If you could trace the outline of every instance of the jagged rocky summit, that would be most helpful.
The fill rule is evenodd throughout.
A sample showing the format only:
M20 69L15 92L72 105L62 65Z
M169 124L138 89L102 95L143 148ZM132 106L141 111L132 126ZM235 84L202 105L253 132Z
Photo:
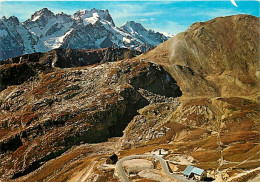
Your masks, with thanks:
M44 8L34 13L29 19L24 22L19 22L18 18L12 15L10 18L2 17L0 20L0 60L35 52L43 52L58 48L88 49L94 49L111 47L118 48L128 48L144 52L161 43L169 39L170 38L160 33L145 29L141 24L133 21L129 21L120 27L116 26L108 10L103 10L91 9L90 11L86 10L80 10L71 16L64 13L55 14L46 8Z

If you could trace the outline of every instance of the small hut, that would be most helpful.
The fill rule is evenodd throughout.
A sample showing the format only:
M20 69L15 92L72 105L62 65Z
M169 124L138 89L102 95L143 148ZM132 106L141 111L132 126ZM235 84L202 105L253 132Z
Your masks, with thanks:
M106 161L106 164L116 164L116 163L118 160L118 156L115 154L113 154L113 155L109 157Z

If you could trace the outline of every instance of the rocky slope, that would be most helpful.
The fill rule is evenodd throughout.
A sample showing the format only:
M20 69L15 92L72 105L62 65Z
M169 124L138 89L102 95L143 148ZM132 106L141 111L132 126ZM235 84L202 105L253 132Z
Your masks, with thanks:
M25 54L36 52L44 52L52 49L59 48L88 49L92 49L112 47L122 48L123 47L137 50L143 52L165 41L169 38L157 32L157 33L151 30L146 30L140 23L136 23L132 21L125 23L122 27L118 27L115 25L111 16L107 10L103 10L91 9L90 11L86 10L80 10L71 16L63 13L55 14L46 8L45 8L34 13L31 18L21 23L19 21L16 17L12 16L9 18L4 17L0 19L0 60Z
M3 178L16 178L24 175L36 169L47 161L60 155L74 145L78 145L84 143L94 143L106 141L109 137L121 136L124 129L134 116L137 115L137 110L149 104L149 101L139 93L139 89L147 90L149 92L167 97L172 96L179 96L181 93L175 81L162 67L155 64L143 61L135 61L125 60L81 67L61 69L58 67L45 67L41 70L39 65L47 60L51 62L47 64L51 66L55 58L57 65L62 62L65 66L61 65L60 67L66 67L68 62L75 58L73 52L85 54L85 59L89 56L91 61L95 61L95 56L100 56L99 62L111 60L104 60L103 52L106 56L106 50L87 51L69 50L55 50L42 54L34 54L6 61L13 61L20 60L20 63L4 64L1 67L1 73L4 81L8 82L8 87L1 92L0 97L1 108L0 121L1 128L0 142L1 162L0 173ZM118 49L114 53L118 56L114 59L122 58L124 53L133 53ZM62 56L54 58L53 54L65 53L67 53ZM30 59L25 62L22 60L26 58ZM38 56L38 61L33 58ZM15 75L18 80L13 79ZM32 67L31 63L36 63ZM35 66L39 70L34 70ZM121 51L122 54L116 54ZM163 88L159 87L164 84Z

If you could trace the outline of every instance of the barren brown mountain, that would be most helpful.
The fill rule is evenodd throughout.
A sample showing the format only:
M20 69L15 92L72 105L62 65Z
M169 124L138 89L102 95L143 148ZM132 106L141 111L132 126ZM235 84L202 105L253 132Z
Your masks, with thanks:
M246 96L258 93L259 89L259 83L260 73L258 69L259 63L259 19L255 17L247 15L240 15L236 16L217 18L207 22L193 23L186 32L180 33L165 43L159 45L153 50L143 54L139 59L147 59L163 65L176 80L180 86L185 96Z
M136 154L150 154L165 151L163 158L168 160L172 171L177 174L183 171L187 165L193 165L204 169L211 180L222 181L246 181L259 179L260 166L259 109L259 51L260 23L258 18L247 15L236 15L193 24L188 30L177 35L148 52L131 59L135 53L121 53L123 60L117 61L117 57L107 61L104 57L104 50L96 54L101 58L94 63L106 62L107 63L89 65L93 57L89 56L76 57L86 65L72 64L75 56L67 50L52 51L48 53L29 55L32 60L18 61L8 60L0 66L0 73L3 77L0 98L1 107L0 122L0 180L7 181L117 181L121 179L115 166L105 164L107 158L116 152L119 158ZM143 170L144 165L139 167L142 171L131 177L131 181L173 181L163 173L160 163L145 157L146 164L154 164ZM108 55L118 55L112 51ZM131 165L126 171L131 170Z

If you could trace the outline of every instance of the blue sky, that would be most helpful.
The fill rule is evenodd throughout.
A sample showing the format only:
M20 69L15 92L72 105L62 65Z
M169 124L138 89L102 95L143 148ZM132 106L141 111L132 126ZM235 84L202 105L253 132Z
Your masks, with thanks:
M77 10L84 9L90 9L94 8L99 9L108 9L114 20L116 25L120 26L129 20L132 20L141 23L146 28L156 30L154 31L167 32L173 34L184 31L193 23L200 21L206 21L219 16L223 16L239 14L250 14L259 17L259 1L236 1L237 7L236 7L229 1L180 1L176 0L168 1L98 1L6 1L0 0L0 17L4 16L8 17L12 15L18 17L21 22L29 18L36 11L46 7L55 13L62 12L69 14L74 14Z

